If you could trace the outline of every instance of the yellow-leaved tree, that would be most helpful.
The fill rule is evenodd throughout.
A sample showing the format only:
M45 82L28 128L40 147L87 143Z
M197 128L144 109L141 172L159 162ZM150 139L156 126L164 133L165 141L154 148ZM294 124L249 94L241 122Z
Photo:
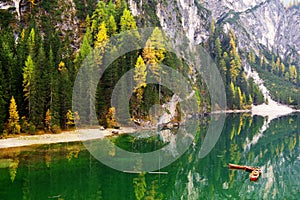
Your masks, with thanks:
M51 128L51 119L52 121L51 113L50 109L48 109L45 116L45 125L48 130L52 129Z
M146 83L146 79L147 75L146 66L144 61L142 57L140 56L139 56L136 63L135 68L134 81L135 79L136 85L134 89L135 92L137 97L137 103L139 106L142 102L143 97L144 89L145 88L147 84Z
M118 126L118 125L115 119L115 114L116 112L115 107L110 107L107 114L106 115L106 127L109 128L114 128Z
M13 96L11 99L10 107L9 108L9 112L8 129L9 133L14 134L19 134L20 132L21 127L19 123L19 115L17 110L17 106L14 98Z
M66 118L67 122L66 123L68 129L69 127L74 125L74 118L73 114L71 110L68 110L66 114Z

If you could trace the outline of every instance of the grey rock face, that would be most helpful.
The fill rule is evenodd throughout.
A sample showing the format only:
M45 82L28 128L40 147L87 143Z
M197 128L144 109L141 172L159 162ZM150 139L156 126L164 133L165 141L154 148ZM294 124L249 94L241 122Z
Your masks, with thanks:
M208 38L209 34L209 25L211 20L211 16L210 12L202 7L197 1L185 0L168 1L162 0L157 0L155 9L158 19L163 29L170 37L175 38L177 33L181 34L185 33L188 38L193 42L198 44L204 42ZM139 17L143 15L144 11L141 5L146 4L150 1L146 0L129 0L129 7L134 15Z
M185 33L190 40L198 44L203 42L208 38L211 19L214 18L217 23L222 26L225 31L233 30L237 36L239 48L247 50L253 49L258 56L261 49L267 49L284 57L295 59L300 55L300 8L291 8L287 9L279 0L179 0L169 1L157 0L156 13L163 28L170 36L175 36L178 31ZM136 0L130 0L129 3L135 10L136 15L143 13L141 7L137 6ZM147 3L147 0L140 0L139 3Z
M297 8L292 8L286 9L279 0L221 0L203 0L203 6L212 11L213 18L221 25L223 26L225 31L232 29L238 37L239 43L239 47L248 50L253 48L258 55L259 50L266 48L275 53L278 53L283 57L287 57L296 58L300 52L300 10Z

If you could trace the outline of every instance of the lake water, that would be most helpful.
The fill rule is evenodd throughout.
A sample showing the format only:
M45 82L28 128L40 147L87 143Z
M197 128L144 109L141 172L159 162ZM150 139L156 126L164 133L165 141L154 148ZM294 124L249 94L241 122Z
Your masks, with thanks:
M0 150L0 200L35 199L39 200L48 199L93 199L116 200L127 199L168 199L172 200L185 199L299 199L300 193L300 126L300 115L296 114L276 119L267 124L265 119L261 117L252 117L246 114L227 115L225 125L217 143L207 156L200 158L199 154L207 127L205 122L201 123L194 142L182 156L170 165L159 170L168 174L151 174L147 173L139 174L124 173L105 166L91 155L80 142L37 146ZM157 137L133 140L133 136L125 135L112 139L119 146L131 151L149 151L159 148L165 144ZM262 174L257 182L250 182L248 172L228 169L228 163L240 164L261 167Z

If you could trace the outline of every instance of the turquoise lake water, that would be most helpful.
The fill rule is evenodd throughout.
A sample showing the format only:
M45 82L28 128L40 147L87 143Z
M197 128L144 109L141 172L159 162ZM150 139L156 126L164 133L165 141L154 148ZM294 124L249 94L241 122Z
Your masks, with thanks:
M0 150L0 200L35 199L39 200L48 199L102 199L106 200L155 199L168 199L172 200L183 199L299 199L300 193L300 117L299 113L275 119L268 124L264 118L242 114L233 115L227 115L225 125L219 139L213 149L204 158L200 158L199 154L210 119L203 119L200 125L193 144L189 148L182 156L170 165L160 170L161 174L139 173L141 174L126 173L112 169L103 164L93 157L81 142L34 146ZM150 138L135 139L130 134L111 138L119 147L134 152L149 152L167 145L157 135ZM262 171L262 175L257 182L250 182L248 172L228 169L228 163L232 163L260 167Z

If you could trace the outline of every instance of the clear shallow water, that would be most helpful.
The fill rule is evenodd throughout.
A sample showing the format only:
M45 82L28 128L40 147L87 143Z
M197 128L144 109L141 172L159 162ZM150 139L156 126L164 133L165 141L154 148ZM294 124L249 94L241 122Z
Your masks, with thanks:
M296 114L273 120L262 134L264 123L263 117L253 117L239 114L237 115L228 115L222 134L212 151L205 157L200 159L199 154L207 126L202 122L194 143L182 157L161 171L169 174L130 174L117 171L102 164L90 155L81 143L68 143L0 150L0 199L39 199L102 199L106 200L133 199L265 199L298 199L300 195L300 133L300 115ZM119 146L134 152L140 150L144 152L156 149L164 144L155 137L145 140L132 140L131 136L125 136L113 139ZM263 171L262 175L257 182L250 182L249 173L242 171L228 170L228 163L242 164L261 167Z

